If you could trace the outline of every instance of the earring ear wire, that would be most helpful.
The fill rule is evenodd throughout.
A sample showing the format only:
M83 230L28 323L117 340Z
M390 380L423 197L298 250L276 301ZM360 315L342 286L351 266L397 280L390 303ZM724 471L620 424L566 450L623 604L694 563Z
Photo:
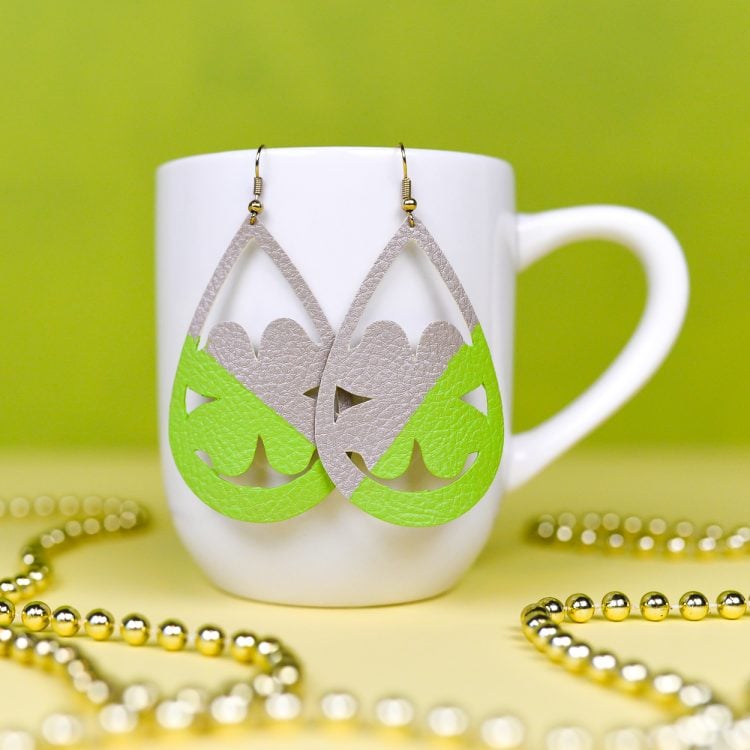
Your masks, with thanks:
M257 222L257 217L263 210L263 205L260 200L263 184L263 179L260 175L260 171L259 167L261 151L265 147L262 143L257 150L255 160L255 173L253 190L254 196L248 205L248 209L251 215L249 224L253 225Z
M412 197L411 190L411 180L408 176L408 168L405 148L403 143L399 143L401 154L403 168L402 191L402 199L401 204L402 210L408 214L408 222L410 227L415 227L415 222L413 213L417 207L417 201Z

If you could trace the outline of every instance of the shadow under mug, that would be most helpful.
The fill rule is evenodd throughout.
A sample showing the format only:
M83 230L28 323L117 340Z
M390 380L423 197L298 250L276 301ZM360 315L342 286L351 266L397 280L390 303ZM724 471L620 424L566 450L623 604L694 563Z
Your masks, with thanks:
M489 491L468 513L442 526L415 528L392 525L365 514L336 491L307 513L279 523L257 524L228 519L202 502L183 481L171 455L168 434L169 405L177 363L193 312L218 261L244 217L251 190L255 151L239 151L187 157L160 166L157 178L157 248L159 411L163 480L177 532L195 559L215 585L238 596L279 603L326 606L365 606L412 601L436 595L452 587L477 557L490 533L504 492L520 486L619 408L651 376L667 354L681 327L688 301L688 273L679 244L663 223L640 211L616 206L582 206L526 215L516 213L513 170L508 163L490 156L409 148L409 172L419 204L417 214L435 238L466 289L488 341L498 379L505 414L505 445L501 466ZM609 369L581 396L543 424L519 435L512 432L513 349L516 275L557 247L590 238L618 242L631 250L644 267L648 283L647 304L635 333ZM262 154L265 210L261 220L297 266L336 331L375 259L403 220L400 204L401 161L397 148L330 147L269 149ZM255 342L269 321L284 316L305 319L300 304L268 259L251 257L233 272L238 276L216 301L214 318L241 322ZM446 316L444 300L415 258L405 258L368 305L373 319L398 321L414 345L425 326Z

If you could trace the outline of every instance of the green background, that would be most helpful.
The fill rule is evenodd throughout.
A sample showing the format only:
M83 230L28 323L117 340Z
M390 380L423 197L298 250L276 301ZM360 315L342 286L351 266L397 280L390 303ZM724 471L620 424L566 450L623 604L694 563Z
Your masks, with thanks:
M669 361L642 393L589 440L598 443L740 443L750 439L748 381L750 258L750 2L626 2L301 2L4 2L0 3L0 59L2 102L0 122L0 314L3 324L0 442L13 445L153 444L156 436L153 247L153 175L158 163L184 155L258 145L392 144L482 152L507 158L516 166L520 209L530 211L589 202L628 204L664 219L684 244L692 274L692 301L686 327ZM516 428L528 427L563 405L595 378L628 338L644 301L644 281L634 260L615 246L593 242L556 254L524 275L519 286Z

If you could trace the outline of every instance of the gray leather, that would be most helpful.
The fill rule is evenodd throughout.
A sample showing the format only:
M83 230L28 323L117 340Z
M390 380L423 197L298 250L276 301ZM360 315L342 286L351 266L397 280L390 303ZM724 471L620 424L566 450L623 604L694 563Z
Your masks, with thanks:
M462 335L452 324L442 321L430 324L423 333L416 351L413 350L402 328L392 321L379 321L367 327L359 344L340 365L337 387L350 393L366 396L369 400L341 411L335 422L335 439L339 445L362 456L368 469L373 467L399 434L409 418L444 371L447 364L463 343ZM317 441L326 440L318 430Z
M255 224L251 224L249 215L242 223L219 262L198 304L189 328L189 335L200 336L209 312L223 284L243 251L254 241L258 243L259 248L267 254L279 269L303 305L319 335L325 340L332 342L334 333L316 298L289 257L263 225L257 219Z
M221 365L249 390L277 412L311 441L315 441L314 426L315 398L303 394L318 388L330 346L314 343L298 323L287 318L273 320L263 332L257 355L245 329L236 322L219 323L209 333L206 349Z
M283 249L259 221L252 225L245 220L222 257L196 309L189 331L192 336L200 336L213 303L242 252L254 241L272 259L299 298L318 332L320 343L313 342L301 326L287 317L272 321L263 332L257 353L244 328L237 322L222 322L210 329L205 350L235 378L317 445L318 453L331 480L345 496L351 497L364 475L348 454L359 454L369 470L377 463L444 371L452 357L464 343L461 333L449 322L439 320L425 327L415 351L402 328L393 321L379 321L368 326L356 348L350 345L366 306L391 265L408 243L415 242L430 259L452 295L469 330L473 329L478 320L460 281L434 239L418 219L411 228L406 219L382 251L357 292L339 332L336 336L313 294ZM313 395L305 395L318 387L317 404Z
M464 342L456 327L444 320L430 324L422 334L417 350L413 351L402 328L392 321L380 321L367 327L359 344L352 349L351 341L366 307L389 268L408 243L415 242L426 254L437 270L457 304L469 330L476 326L477 318L464 289L447 259L424 225L417 219L412 229L406 219L382 251L358 291L331 348L321 380L315 417L315 432L319 455L330 478L345 496L351 497L364 476L349 456L350 451L360 454L368 468L372 467L388 448L445 369L449 361ZM337 412L337 393L340 389L368 399Z
M318 387L334 335L333 331L317 300L292 261L260 221L250 225L249 216L242 224L219 262L199 302L189 329L190 336L201 336L209 312L221 288L242 253L254 242L270 257L298 297L316 329L320 342L315 344L298 323L288 318L280 318L269 323L262 335L257 354L244 328L236 322L221 322L210 330L205 350L247 388L283 417L311 441L315 439L314 422L315 398L304 394Z

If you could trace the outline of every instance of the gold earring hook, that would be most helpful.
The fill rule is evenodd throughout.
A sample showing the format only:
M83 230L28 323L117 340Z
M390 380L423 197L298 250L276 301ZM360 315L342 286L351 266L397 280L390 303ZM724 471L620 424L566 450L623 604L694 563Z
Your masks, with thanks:
M403 143L399 143L401 154L403 168L402 191L402 200L401 204L402 208L408 215L408 222L410 227L415 227L415 222L413 213L417 207L417 201L412 197L411 190L411 180L408 176L408 171L406 153L405 148Z
M253 225L257 222L257 217L263 210L263 205L260 200L263 184L263 180L260 174L260 156L265 144L261 144L257 150L255 160L255 174L253 190L254 196L248 205L248 209L250 213L250 224Z

